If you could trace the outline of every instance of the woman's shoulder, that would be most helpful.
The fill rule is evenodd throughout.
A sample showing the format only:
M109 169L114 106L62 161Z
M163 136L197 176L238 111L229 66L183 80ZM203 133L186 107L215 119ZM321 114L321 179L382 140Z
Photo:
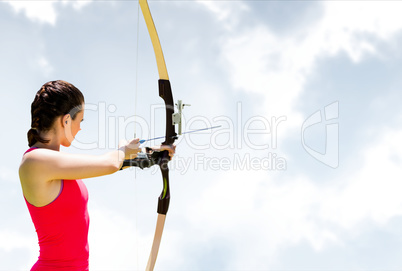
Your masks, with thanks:
M32 150L28 150L23 157L19 169L19 173L20 181L25 199L31 204L35 206L44 206L53 200L54 200L55 194L59 193L60 189L60 180L57 180L50 178L53 167L50 161L52 154L56 152L48 149L40 148Z
M23 154L21 165L29 164L46 160L53 157L58 152L49 149L41 148L30 148Z
M20 176L26 174L31 174L35 171L41 170L41 165L45 165L50 161L48 160L53 159L57 152L58 151L55 151L43 148L30 148L30 149L26 151L22 158L21 163L19 169Z

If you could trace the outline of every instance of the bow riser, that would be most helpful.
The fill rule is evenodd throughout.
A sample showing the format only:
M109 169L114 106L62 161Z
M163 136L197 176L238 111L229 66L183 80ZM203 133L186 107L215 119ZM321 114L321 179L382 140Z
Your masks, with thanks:
M172 118L175 110L174 105L173 98L170 81L168 80L161 79L158 81L159 85L159 96L163 99L165 103L166 117L166 124L165 141L161 144L164 145L172 145L177 138L177 134L175 131L175 127Z

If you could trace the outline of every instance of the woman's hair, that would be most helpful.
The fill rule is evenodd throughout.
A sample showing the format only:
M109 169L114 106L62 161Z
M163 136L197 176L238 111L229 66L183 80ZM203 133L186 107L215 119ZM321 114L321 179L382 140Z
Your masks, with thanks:
M29 148L37 142L46 143L50 141L40 137L40 132L49 131L52 127L57 117L67 115L65 114L70 114L73 120L74 120L78 112L82 111L82 105L84 102L84 97L80 90L73 85L67 82L61 80L51 81L44 84L36 94L35 98L31 105L31 129L27 132Z

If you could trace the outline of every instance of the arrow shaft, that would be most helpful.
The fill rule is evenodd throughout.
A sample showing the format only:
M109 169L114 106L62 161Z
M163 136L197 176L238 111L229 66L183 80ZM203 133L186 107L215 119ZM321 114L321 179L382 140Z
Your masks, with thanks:
M198 132L206 130L209 130L221 127L220 125L218 126L216 126L205 128L189 131L183 133L181 134L186 134ZM144 139L139 141L140 144L142 144L148 141L151 141L159 139L165 139L165 137L163 136L159 137L157 137L149 139L145 139L144 141Z

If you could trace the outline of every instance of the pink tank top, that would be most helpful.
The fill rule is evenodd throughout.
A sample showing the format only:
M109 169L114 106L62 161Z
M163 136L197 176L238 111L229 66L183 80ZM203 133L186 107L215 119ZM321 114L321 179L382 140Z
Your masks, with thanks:
M38 236L40 251L39 259L30 271L44 271L57 270L80 271L89 270L88 264L89 252L88 240L89 218L87 208L88 196L88 192L84 183L80 180L62 180L62 184L60 193L54 201L43 207L36 207L25 200ZM34 148L30 148L27 152L34 150Z

